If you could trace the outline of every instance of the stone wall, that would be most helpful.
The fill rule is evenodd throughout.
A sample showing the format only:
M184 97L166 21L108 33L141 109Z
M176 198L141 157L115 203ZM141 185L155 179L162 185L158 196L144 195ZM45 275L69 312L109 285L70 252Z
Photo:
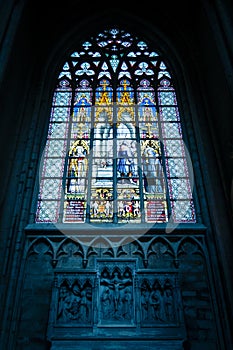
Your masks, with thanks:
M98 349L97 343L101 340L106 342L102 349L111 349L113 345L108 339L115 339L115 349L133 348L138 341L137 349L167 348L169 339L174 349L182 349L182 344L186 337L192 345L191 349L218 349L218 345L214 309L211 300L211 293L209 289L208 260L205 254L204 236L173 235L152 235L120 237L93 236L85 237L87 244L83 244L83 238L76 236L69 237L61 236L28 236L27 260L23 285L21 319L18 335L18 349L46 349L51 341L52 349L66 349L70 349L82 341L82 349L92 349L89 344L93 344L93 349Z

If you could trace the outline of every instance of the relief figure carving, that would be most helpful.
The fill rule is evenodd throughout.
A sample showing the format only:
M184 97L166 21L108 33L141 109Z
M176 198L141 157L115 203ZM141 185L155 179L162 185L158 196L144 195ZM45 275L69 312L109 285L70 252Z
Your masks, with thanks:
M71 287L65 284L60 286L59 294L57 320L58 323L74 323L76 322L81 323L81 322L85 323L89 323L91 320L91 309L92 297L91 290L90 286L86 285L82 288L76 284Z
M149 297L149 310L151 314L151 318L157 321L157 320L163 322L164 320L164 316L163 299L159 284L157 283L154 285Z
M164 284L161 283L156 279L153 284L148 280L144 280L141 286L141 296L140 294L141 302L141 316L142 322L147 323L153 322L156 323L170 323L175 321L176 319L174 304L174 295L173 288L171 282L167 280Z
M131 320L132 300L133 302L132 293L132 277L127 273L123 276L118 272L114 271L113 276L107 273L103 273L101 280L100 287L101 292L100 295L100 299L102 315L102 319L107 320Z
M169 289L165 289L164 296L165 316L168 321L173 321L174 319L174 302L173 298L172 289L168 288Z

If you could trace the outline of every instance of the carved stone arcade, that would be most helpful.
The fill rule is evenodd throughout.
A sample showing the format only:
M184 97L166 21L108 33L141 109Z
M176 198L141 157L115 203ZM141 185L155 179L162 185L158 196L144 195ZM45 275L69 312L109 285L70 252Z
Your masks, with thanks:
M205 236L201 234L197 235L182 234L176 235L146 235L142 236L128 235L107 235L87 234L80 236L67 236L61 235L42 236L28 235L28 264L34 266L34 262L38 262L47 268L47 264L51 264L50 277L54 276L54 282L49 294L50 304L50 314L47 335L47 339L51 341L51 350L146 350L150 349L163 350L183 350L183 340L190 336L194 339L199 333L209 339L213 345L214 329L206 267ZM31 288L31 280L33 276L29 274L27 288ZM196 325L198 321L204 328L199 331ZM43 291L47 293L47 287L46 283ZM43 282L47 283L46 275Z

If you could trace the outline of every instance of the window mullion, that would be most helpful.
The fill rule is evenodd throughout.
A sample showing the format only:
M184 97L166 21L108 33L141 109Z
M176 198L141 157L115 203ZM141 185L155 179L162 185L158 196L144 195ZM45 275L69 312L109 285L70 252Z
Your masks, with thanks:
M139 185L140 201L141 221L143 224L145 221L145 212L144 199L143 182L142 163L141 157L141 153L140 134L138 116L138 106L139 105L135 104L135 113L136 131L136 135L137 153L138 167Z
M67 182L68 176L69 156L69 151L71 139L72 121L74 110L75 91L73 90L72 98L71 103L70 111L70 115L68 123L69 124L68 129L68 135L66 141L66 152L64 166L64 170L62 184L61 200L60 205L59 217L58 222L62 223L64 219L64 215L65 201L67 200L66 191Z
M90 223L91 206L91 195L92 181L92 177L93 157L93 153L94 133L94 126L95 114L96 110L94 104L91 109L91 122L90 141L90 150L88 159L88 163L87 182L87 193L86 212L86 222L89 223Z
M167 173L166 168L165 157L165 153L164 148L162 131L161 124L160 113L158 112L158 119L159 135L161 151L161 159L164 176L165 185L166 193L166 197L168 216L169 221L171 222L173 221L171 205L169 191ZM157 100L158 111L159 110L159 105Z
M118 203L117 199L118 195L117 194L117 106L116 102L113 102L113 223L117 223L118 221ZM113 97L113 101L116 101L116 96L114 96ZM114 89L114 94L116 95L116 91Z

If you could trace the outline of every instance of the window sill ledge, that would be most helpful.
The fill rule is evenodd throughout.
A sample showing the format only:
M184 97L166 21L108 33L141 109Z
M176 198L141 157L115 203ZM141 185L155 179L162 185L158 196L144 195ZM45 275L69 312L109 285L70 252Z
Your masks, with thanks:
M33 223L35 224L30 224L25 227L25 233L28 235L53 235L76 235L80 236L85 235L101 235L101 236L106 234L110 236L119 235L136 235L165 234L171 235L178 234L184 235L191 234L204 234L207 229L205 225L198 223L188 223L170 224L166 223L156 224L132 224L128 223L124 224L94 224L80 223L78 224L74 223L64 224L42 223Z

